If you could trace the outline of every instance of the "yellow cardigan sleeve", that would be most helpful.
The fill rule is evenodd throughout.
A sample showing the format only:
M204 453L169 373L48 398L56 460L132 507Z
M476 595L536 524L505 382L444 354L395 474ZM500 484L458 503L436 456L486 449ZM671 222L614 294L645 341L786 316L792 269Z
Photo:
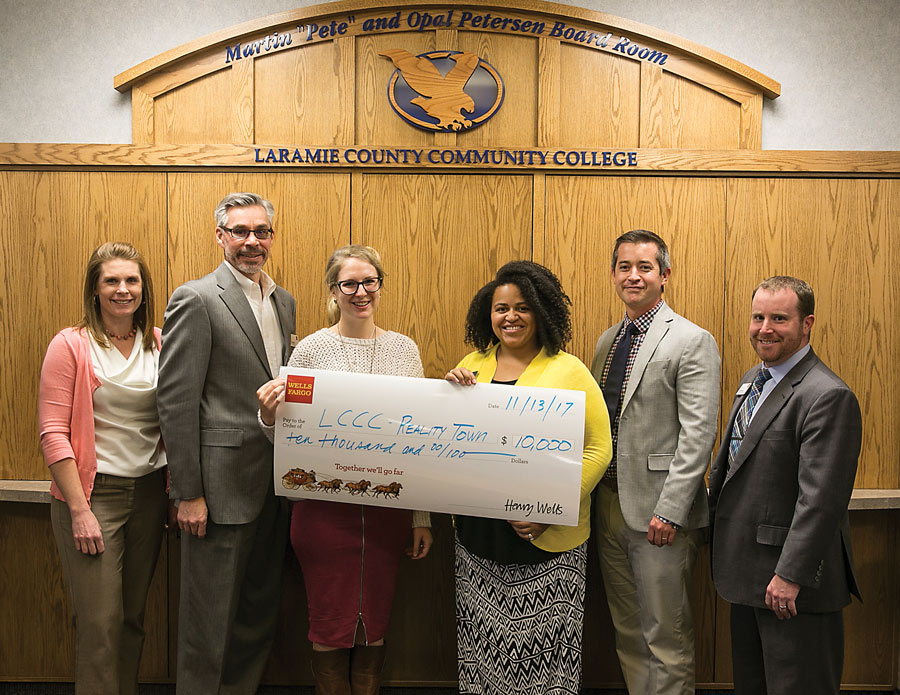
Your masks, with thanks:
M517 381L517 385L567 389L584 391L586 397L583 458L578 526L551 525L533 543L538 547L551 552L562 552L576 547L586 540L590 533L590 512L591 494L608 466L612 456L612 445L609 419L602 392L590 371L577 357L564 352L551 356L542 350ZM465 356L458 365L477 373L477 382L490 382L496 370L496 345L484 352L475 351Z
M574 356L561 352L548 359L556 364L549 365L534 385L539 386L583 391L586 395L585 410L584 443L582 462L581 495L578 527L552 525L533 542L538 547L551 552L560 552L574 548L584 542L590 536L591 506L591 494L608 466L612 456L612 445L609 419L602 392L593 376L584 364Z

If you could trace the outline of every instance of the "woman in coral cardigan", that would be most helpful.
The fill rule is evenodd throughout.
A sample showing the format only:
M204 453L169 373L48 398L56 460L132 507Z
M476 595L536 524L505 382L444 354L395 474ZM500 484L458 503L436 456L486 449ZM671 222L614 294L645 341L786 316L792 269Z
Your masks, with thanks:
M514 261L501 267L494 280L480 289L470 304L466 325L466 341L476 348L445 376L448 381L470 387L478 382L582 390L586 394L583 462L578 526L549 525L525 520L502 520L456 516L456 585L459 693L480 693L578 695L581 671L581 640L585 592L586 544L590 528L590 495L611 460L611 441L609 420L602 393L586 365L561 349L571 335L570 302L555 275L543 266L527 261Z
M80 695L136 695L139 662L144 638L143 621L146 599L159 551L166 518L165 462L156 410L156 388L160 333L151 323L153 312L152 284L144 258L128 243L109 242L95 249L87 264L83 292L84 316L77 326L61 330L49 345L41 372L39 403L40 443L51 474L51 521L70 595L76 630L76 692Z

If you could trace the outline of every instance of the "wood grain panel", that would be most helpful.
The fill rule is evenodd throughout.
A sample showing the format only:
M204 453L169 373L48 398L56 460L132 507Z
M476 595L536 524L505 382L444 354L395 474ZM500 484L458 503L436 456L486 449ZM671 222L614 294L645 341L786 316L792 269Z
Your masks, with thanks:
M722 290L723 225L725 213L725 185L723 180L694 178L581 177L548 175L546 179L546 199L544 257L535 259L557 272L573 302L574 338L568 350L590 365L597 338L607 327L621 319L624 309L611 284L611 256L615 238L629 229L642 228L656 232L668 243L672 259L672 274L663 296L673 309L712 333L720 345L723 333Z
M458 144L467 147L521 146L534 147L537 143L538 99L537 95L538 39L483 32L459 32L459 50L472 52L492 65L500 73L505 85L505 98L502 106L491 119L474 129L457 134Z
M200 277L214 270L223 260L222 250L216 243L213 211L220 200L231 191L251 191L269 199L275 207L275 241L265 271L297 298L297 335L301 337L321 327L324 319L325 289L322 280L325 263L333 249L349 242L350 174L278 174L188 173L170 175L168 182L169 274L168 294L185 281Z
M537 126L538 147L548 147L554 145L559 141L560 133L560 105L561 85L560 42L555 40L542 38L538 42L538 122Z
M642 63L640 67L640 87L639 146L644 147L660 147L662 141L663 107L662 70L658 66Z
M842 683L888 686L895 685L893 677L900 654L894 632L900 608L900 593L896 590L900 581L897 545L900 540L900 515L887 511L857 511L850 514L851 533L855 567L864 602L855 600L844 610L845 632L845 655Z
M227 143L232 141L233 131L230 103L233 96L231 70L225 69L209 74L170 91L154 100L154 126L155 144Z
M746 97L740 104L741 111L740 128L740 148L745 149L757 150L761 148L762 114L763 104L762 95L754 94Z
M0 478L29 479L50 478L38 448L37 388L42 360L52 336L62 328L76 323L83 314L81 297L85 266L92 250L105 241L118 240L130 242L146 256L160 301L164 302L165 262L164 173L0 172L0 232L5 249L11 250L0 259L0 294L3 310L0 314L0 361L4 366L2 377L3 406L0 415ZM23 253L23 233L29 237L27 258ZM159 326L163 315L160 309L155 317Z
M740 104L712 90L667 72L662 73L662 102L661 106L662 122L659 147L718 149L738 149L741 145L741 111Z
M507 261L531 258L531 178L522 176L374 175L364 177L362 238L358 241L375 247L382 253L387 274L379 316L379 325L405 333L418 343L427 377L440 378L470 350L463 343L465 317L470 302L476 291L493 277L496 270Z
M137 144L154 144L154 100L146 91L136 86L132 91L132 143Z
M389 80L395 69L391 59L378 55L384 51L400 47L415 55L434 50L434 32L398 32L389 34L360 37L356 39L356 144L400 145L411 147L427 146L433 142L432 133L413 127L396 115L386 97Z
M639 140L641 66L634 61L617 58L607 53L563 43L560 48L561 89L560 94L560 145L575 147L613 147L624 148L637 147Z
M278 52L256 59L256 142L267 143L302 143L319 146L349 144L353 127L353 44L350 38L308 45L300 49Z
M242 60L234 63L230 70L232 87L231 108L232 142L249 144L254 142L254 119L256 108L254 97L255 93L255 60Z
M751 290L764 278L779 274L793 275L808 281L816 294L816 318L811 341L815 351L856 392L863 414L863 447L855 486L863 488L898 488L900 481L900 373L896 368L900 354L900 330L896 308L900 302L900 282L895 271L900 261L900 250L895 229L900 209L900 181L803 179L730 179L728 185L725 313L734 319L725 327L723 397L730 402L741 374L757 360L749 344L747 335ZM843 271L850 263L850 277Z
M69 597L51 527L48 504L4 503L0 512L0 552L4 558L17 558L0 564L0 662L0 680L74 680L75 637ZM166 550L164 546L151 584L144 624L146 636L139 676L143 680L165 680L168 676L168 654L166 575Z

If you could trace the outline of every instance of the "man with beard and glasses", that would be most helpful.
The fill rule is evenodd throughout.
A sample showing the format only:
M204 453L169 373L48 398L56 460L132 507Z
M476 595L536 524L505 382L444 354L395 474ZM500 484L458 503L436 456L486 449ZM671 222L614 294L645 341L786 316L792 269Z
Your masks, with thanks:
M227 195L215 209L216 241L224 249L224 262L212 273L176 288L165 311L157 404L170 467L170 495L178 505L177 521L181 532L181 581L177 663L177 691L180 695L255 694L270 650L277 621L282 564L287 536L287 512L284 499L274 497L272 477L273 447L257 424L257 388L275 377L290 354L295 318L295 300L262 270L274 240L272 203L250 192Z

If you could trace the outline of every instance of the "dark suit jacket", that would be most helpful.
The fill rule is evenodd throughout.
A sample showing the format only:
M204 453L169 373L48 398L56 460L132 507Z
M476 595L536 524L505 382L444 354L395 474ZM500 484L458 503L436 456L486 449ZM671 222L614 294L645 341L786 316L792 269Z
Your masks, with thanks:
M775 574L801 585L796 604L799 612L837 611L850 602L850 593L860 596L853 568L847 508L852 491L861 443L861 416L857 399L848 386L810 351L781 381L757 410L733 463L728 469L728 446L734 418L747 393L735 397L721 445L709 475L713 578L718 593L729 602L765 608L765 589ZM742 383L751 382L761 367L757 365L742 376Z
M190 499L205 495L210 520L220 524L250 523L260 514L266 495L273 485L272 468L273 448L258 425L256 389L272 377L262 337L250 305L236 279L224 262L211 274L176 288L166 309L162 338L158 390L160 424L167 451L170 479L170 496L174 499ZM291 351L290 336L295 326L295 300L282 288L276 288L273 297L281 328L284 349L281 362L285 363Z

